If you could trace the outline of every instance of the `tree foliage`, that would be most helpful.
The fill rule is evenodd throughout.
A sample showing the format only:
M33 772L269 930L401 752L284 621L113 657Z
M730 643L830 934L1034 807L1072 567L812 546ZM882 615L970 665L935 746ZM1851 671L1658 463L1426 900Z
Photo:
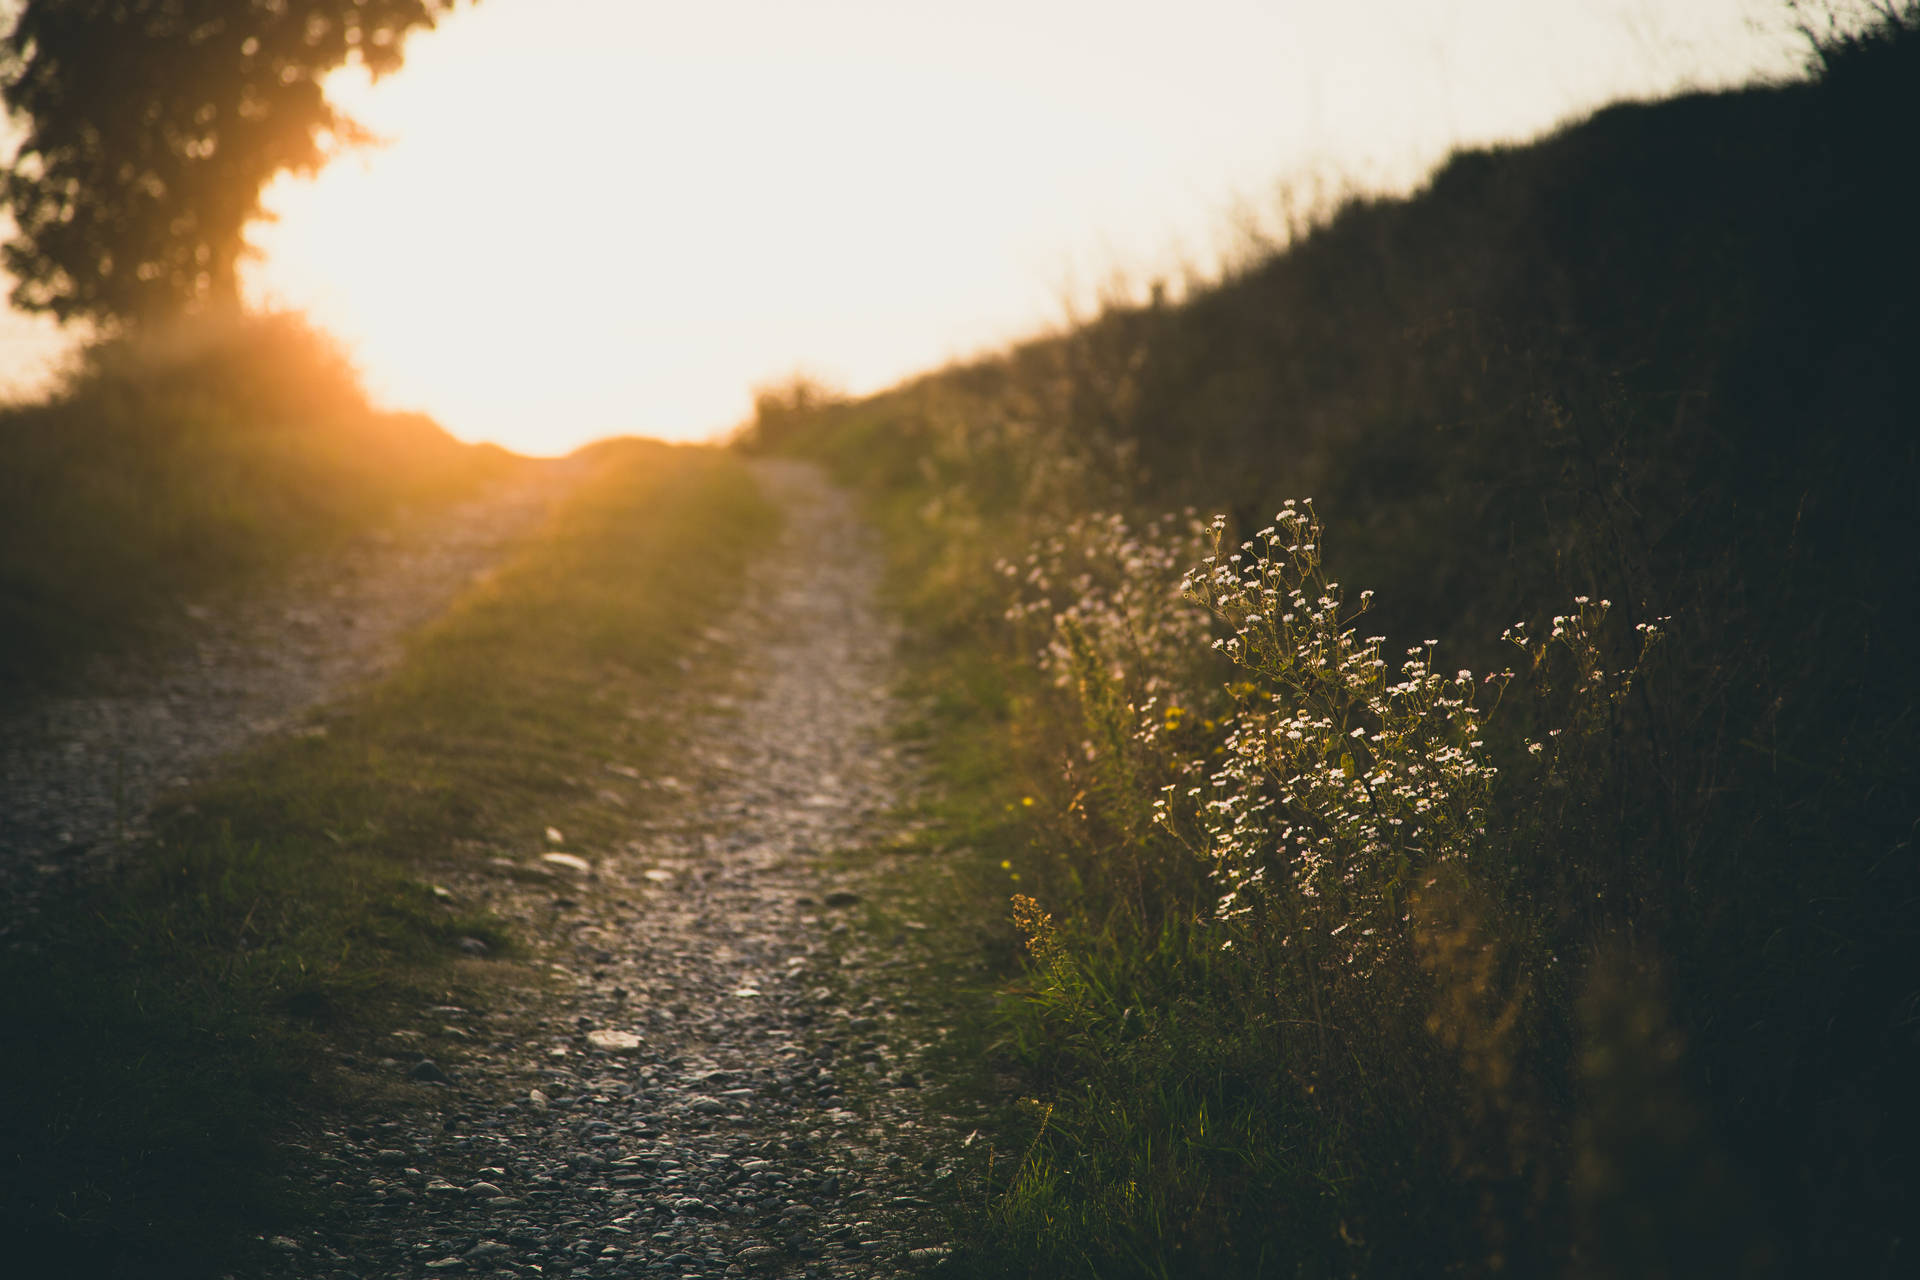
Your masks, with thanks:
M3 248L6 266L15 274L14 304L67 319L133 320L235 304L245 227L257 215L263 186L281 171L312 172L335 146L364 135L327 100L322 81L328 72L356 60L378 76L400 66L405 36L448 12L457 0L26 0L0 47L0 96L25 129L17 155L0 180L0 195L14 212L18 235Z

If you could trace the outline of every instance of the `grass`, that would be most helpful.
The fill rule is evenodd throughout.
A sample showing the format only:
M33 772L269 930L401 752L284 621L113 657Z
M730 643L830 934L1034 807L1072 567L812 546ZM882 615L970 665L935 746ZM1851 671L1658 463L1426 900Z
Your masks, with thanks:
M1912 6L1808 82L1614 108L1532 145L1459 154L1413 199L1350 202L1279 252L1176 304L1115 305L1082 327L852 403L793 386L767 395L750 445L822 457L865 493L890 546L939 788L869 910L929 923L903 967L942 1068L935 1097L988 1121L946 1187L962 1275L1007 1276L1902 1274L1915 1213L1916 1053L1920 678L1909 660L1920 582L1916 511L1920 248L1906 223L1917 193L1889 126L1916 115ZM587 843L613 833L585 782L604 759L661 749L623 710L677 674L671 660L750 557L769 520L736 465L711 454L624 447L528 557L423 639L403 673L174 811L138 868L4 960L2 1018L38 1051L4 1059L5 1224L20 1257L96 1274L195 1274L297 1208L273 1172L289 1104L323 1106L349 1086L324 1055L472 976L449 957L456 938L513 939L431 891L438 871L560 826ZM1011 619L1029 551L1067 562L1115 524L1193 503L1250 537L1288 496L1317 497L1334 576L1379 591L1370 629L1477 671L1519 667L1483 743L1501 773L1442 859L1427 842L1344 850L1352 874L1308 901L1270 828L1190 848L1149 820L1161 783L1219 769L1233 795L1336 829L1297 784L1306 771L1215 766L1266 733L1293 665L1234 670L1165 614L1173 533L1129 535ZM169 483L140 443L114 500L157 532L186 527L147 602L32 555L7 578L30 671L67 635L105 645L188 581L225 582L244 562L188 571L213 529L281 528L297 547L405 499L286 501L284 517L153 495L287 493L204 465ZM233 369L216 377L227 449L269 460L272 395ZM92 501L34 507L85 565L139 579L144 561L91 528ZM1616 601L1580 643L1517 651L1498 638L1509 623L1579 615L1569 596ZM1335 790L1376 757L1309 725L1301 737ZM1220 904L1219 866L1249 889L1244 914ZM1661 619L1667 640L1643 660L1633 624ZM1366 954L1339 940L1352 924L1380 930ZM206 419L190 378L174 422ZM21 457L58 454L50 428Z
M967 1275L1019 1276L1806 1273L1899 1274L1920 1189L1912 1167L1920 884L1910 846L1920 799L1911 641L1916 593L1916 241L1897 221L1916 199L1913 168L1889 163L1887 122L1912 115L1918 28L1910 7L1807 82L1612 108L1534 144L1457 155L1412 199L1351 201L1279 252L1176 304L1115 305L1083 326L853 402L785 393L745 443L824 459L863 492L894 553L894 601L912 623L942 799L924 856L901 862L899 898L947 922L914 997L952 1024L954 1094L998 1108L986 1148L950 1200ZM1222 836L1195 853L1145 819L1162 783L1220 773L1292 666L1237 671L1156 614L1171 535L1137 536L1097 571L1024 589L1029 553L1070 560L1120 511L1132 524L1185 504L1224 514L1237 542L1297 495L1318 500L1331 576L1379 592L1365 624L1389 656L1437 639L1440 671L1517 669L1483 741L1500 774L1458 848L1441 861L1430 843L1350 856L1350 876L1315 900L1255 887L1243 917L1218 905ZM1241 797L1311 810L1293 772L1230 775ZM1500 635L1523 618L1538 636L1592 607L1586 640L1518 651ZM1299 867L1263 834L1234 855L1284 885ZM1381 954L1362 958L1326 926L1379 927ZM1322 765L1371 754L1305 734ZM1666 631L1642 658L1638 624Z
M280 316L189 327L161 336L124 338L95 347L47 402L1 408L0 412L0 697L16 696L34 686L72 682L91 655L130 654L165 640L187 606L242 589L297 557L469 497L512 473L517 460L496 447L460 445L424 416L374 411L340 352L294 317Z
M339 1046L370 1042L414 1009L486 983L454 945L474 936L511 955L512 934L435 893L434 881L493 852L543 848L543 829L558 824L579 849L613 837L620 819L597 797L609 758L647 767L671 739L632 714L685 677L676 661L730 601L775 518L741 465L724 453L627 442L597 448L593 475L519 557L413 642L405 665L387 681L327 711L314 728L259 749L161 815L154 839L119 876L83 886L0 960L0 1015L17 1047L0 1058L0 1214L12 1261L54 1274L201 1277L244 1262L242 1235L288 1223L302 1213L275 1145L301 1111L344 1105L369 1086L334 1066Z

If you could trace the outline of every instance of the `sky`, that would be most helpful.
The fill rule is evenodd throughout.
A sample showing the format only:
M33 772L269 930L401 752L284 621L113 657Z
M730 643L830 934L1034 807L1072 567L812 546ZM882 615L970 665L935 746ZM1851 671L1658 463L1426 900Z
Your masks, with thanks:
M802 372L853 393L1058 325L1110 281L1209 274L1236 246L1235 223L1277 224L1280 189L1407 191L1456 145L1523 139L1611 100L1794 75L1804 58L1776 0L1204 0L1150 4L1116 0L674 0L485 0L411 39L406 68L374 85L350 69L331 82L335 99L384 141L338 159L314 179L276 182L245 279L254 303L304 309L348 346L381 404L429 412L457 436L552 454L613 433L703 439L744 420L754 385ZM64 340L48 324L0 315L0 381L24 390Z

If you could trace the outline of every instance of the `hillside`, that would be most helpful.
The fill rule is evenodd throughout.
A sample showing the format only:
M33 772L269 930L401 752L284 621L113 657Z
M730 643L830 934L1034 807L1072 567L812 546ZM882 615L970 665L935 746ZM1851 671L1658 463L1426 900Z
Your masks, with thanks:
M47 400L0 410L0 700L75 681L89 656L133 654L166 642L186 609L241 592L290 562L472 496L512 472L516 460L495 447L462 445L421 415L380 412L370 405L353 368L331 342L291 316L193 324L165 334L115 339L93 347Z
M1920 34L1911 15L1827 46L1810 81L1612 107L1532 144L1458 153L1413 197L1352 201L1280 252L1176 304L1112 306L1091 323L852 402L821 404L810 387L768 394L745 445L824 458L867 494L895 549L896 596L925 636L919 666L938 718L971 904L952 921L994 965L961 993L929 975L929 996L978 1028L980 1090L1010 1072L1035 1106L1007 1112L1000 1150L1027 1153L986 1173L971 1210L981 1274L1896 1273L1910 1251L1920 958L1913 834L1920 809L1912 640L1920 579L1919 170L1905 159L1920 110ZM1197 580L1212 623L1170 602L1208 540L1156 514L1223 512L1226 554ZM1390 777L1411 826L1380 826ZM1403 686L1375 673L1412 646Z

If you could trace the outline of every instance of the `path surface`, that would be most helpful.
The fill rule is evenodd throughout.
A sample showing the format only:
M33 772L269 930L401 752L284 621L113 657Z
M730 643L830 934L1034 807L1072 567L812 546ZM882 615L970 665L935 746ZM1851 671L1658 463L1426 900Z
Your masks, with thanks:
M486 495L408 528L300 564L287 580L265 595L212 608L189 606L189 642L157 666L104 662L91 674L89 694L47 698L0 721L0 931L31 907L41 881L139 838L147 812L164 789L187 782L223 755L293 723L302 712L394 664L407 634L443 611L476 577L490 571L581 474L578 465L541 463Z
M708 638L707 654L743 664L730 693L692 693L655 719L684 727L673 778L659 780L621 847L470 860L465 875L449 873L448 891L516 920L534 955L518 984L499 985L510 965L488 961L500 997L486 1009L430 1008L396 1038L391 1056L349 1062L376 1078L411 1078L423 1097L390 1118L311 1136L310 1168L332 1222L306 1237L274 1240L287 1276L894 1276L936 1270L946 1250L915 1189L950 1174L936 1154L954 1143L923 1111L894 1010L874 996L888 944L863 922L861 881L830 855L884 839L913 771L890 739L893 635L873 604L877 558L845 500L807 468L762 463L761 479L788 514L781 545L757 567L744 609Z

